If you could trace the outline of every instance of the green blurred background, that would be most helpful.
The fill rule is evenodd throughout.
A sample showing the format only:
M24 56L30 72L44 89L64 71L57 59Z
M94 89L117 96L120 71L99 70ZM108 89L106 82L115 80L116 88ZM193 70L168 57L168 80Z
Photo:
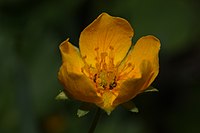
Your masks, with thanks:
M94 114L93 111L83 118L77 118L76 111L79 106L77 102L56 101L54 98L62 88L57 79L57 73L61 64L61 59L58 47L60 43L69 37L72 43L78 46L79 33L98 16L101 12L106 12L111 15L123 17L129 21L135 30L135 35L133 39L133 43L142 36L150 34L154 35L160 39L162 44L160 55L160 73L153 85L160 90L158 93L148 93L139 95L134 100L140 110L137 114L129 112L120 107L113 111L112 116L103 115L97 128L95 133L195 133L200 132L200 29L200 2L196 0L130 0L49 0L0 0L0 78L0 133L74 133L87 132Z

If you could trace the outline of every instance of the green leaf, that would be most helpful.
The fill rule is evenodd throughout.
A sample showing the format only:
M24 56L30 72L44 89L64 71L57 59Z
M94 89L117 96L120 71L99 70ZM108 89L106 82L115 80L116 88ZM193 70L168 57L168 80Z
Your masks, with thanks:
M58 100L65 100L69 99L63 91L61 92L57 95L55 99Z
M151 86L150 86L143 92L158 92L159 90Z
M122 104L123 107L129 111L133 112L138 113L139 111L135 104L131 101L129 101L127 102Z

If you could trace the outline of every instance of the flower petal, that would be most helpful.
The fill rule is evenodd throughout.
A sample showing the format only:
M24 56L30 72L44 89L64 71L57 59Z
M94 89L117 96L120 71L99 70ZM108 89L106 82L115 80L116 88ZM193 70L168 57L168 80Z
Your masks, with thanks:
M71 67L69 68L74 69L70 71L74 71L78 73L82 73L81 70L81 69L84 65L84 64L80 56L80 54L78 48L72 45L69 41L69 39L66 39L65 41L61 43L59 47L62 57L62 61L63 63L68 62L68 63Z
M157 75L159 71L159 61L158 56L160 48L160 40L155 37L151 35L149 35L141 38L137 41L135 47L134 45L132 52L131 50L127 57L128 61L129 62L133 63L136 70L137 71L141 71L142 73L142 75L146 73L149 73L149 70L151 70L154 74L150 83L154 80ZM147 68L142 71L141 67L144 62L148 62L149 64L150 65L146 64L148 66L153 68L151 69L153 70Z
M109 90L108 90L104 91L104 93L102 94L102 98L103 102L97 104L97 106L98 106L107 112L108 116L111 112L116 106L113 106L113 101L116 99L117 95L111 91Z
M114 58L114 64L120 63L127 53L131 45L131 40L133 36L133 30L130 24L125 19L117 17L113 17L105 13L102 13L102 14L98 16L98 18L93 21L90 25L83 30L80 36L80 48L81 54L84 58L86 55L86 62L95 66L96 60L95 62L95 57L97 57L97 51L94 49L99 49L98 53L103 53L107 52L109 55L109 51L114 50L112 51L112 55Z
M63 42L60 46L60 49L62 56L63 63L59 71L58 76L59 79L64 86L64 90L66 94L70 97L75 99L78 100L86 102L92 102L94 103L99 102L100 98L97 95L92 83L81 71L81 69L84 65L84 64L80 56L78 49L71 44L67 38L67 40Z
M139 39L134 47L130 52L127 57L121 65L123 65L129 63L133 63L134 65L134 70L127 74L127 79L122 82L120 87L118 88L119 94L115 101L114 102L115 104L119 104L128 101L133 98L138 94L144 91L153 81L157 75L159 71L159 65L158 54L160 47L160 41L156 38L153 36L148 35L150 36L146 36Z

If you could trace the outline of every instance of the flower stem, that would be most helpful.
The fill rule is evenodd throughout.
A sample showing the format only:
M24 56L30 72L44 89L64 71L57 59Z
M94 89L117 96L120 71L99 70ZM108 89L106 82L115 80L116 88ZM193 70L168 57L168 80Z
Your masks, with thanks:
M94 133L96 127L98 122L101 115L101 111L102 112L100 108L98 107L94 118L92 122L91 126L88 133Z

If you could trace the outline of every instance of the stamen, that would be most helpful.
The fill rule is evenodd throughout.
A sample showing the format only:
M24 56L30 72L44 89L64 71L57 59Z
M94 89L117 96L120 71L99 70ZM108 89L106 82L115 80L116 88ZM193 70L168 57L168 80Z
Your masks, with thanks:
M105 59L108 54L107 52L102 52L101 55L101 60L105 60Z
M106 58L107 54L108 56L107 52L102 52L101 54L101 58L100 65L101 69L106 70L107 69Z
M121 76L118 76L118 80L124 79L123 78L128 76L129 74L129 72L130 74L132 70L133 71L135 67L132 63L129 62L128 61L120 71L120 72L117 74Z
M99 47L96 47L94 50L96 51L96 55L95 59L98 63L99 59Z
M114 64L114 47L110 46L109 47L108 51L100 53L99 48L100 47L97 47L93 50L96 52L96 56L94 58L96 62L94 67L93 65L93 67L86 62L87 55L86 57L86 55L82 57L83 61L85 65L81 70L83 73L85 75L91 79L95 86L98 92L101 94L103 93L103 90L113 90L117 85L118 76L117 73L117 67L119 67ZM131 66L131 64L127 65L130 66Z
M110 46L109 47L110 50L109 55L109 69L113 69L115 65L114 64L114 52L113 54L114 47Z
M81 68L81 71L83 74L91 79L93 79L92 69L91 65L89 65L86 61L87 56L86 55L82 57L82 59L85 65L83 65L85 66Z

